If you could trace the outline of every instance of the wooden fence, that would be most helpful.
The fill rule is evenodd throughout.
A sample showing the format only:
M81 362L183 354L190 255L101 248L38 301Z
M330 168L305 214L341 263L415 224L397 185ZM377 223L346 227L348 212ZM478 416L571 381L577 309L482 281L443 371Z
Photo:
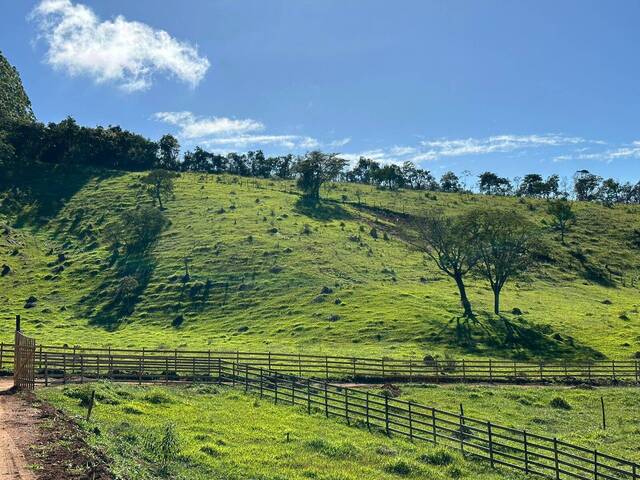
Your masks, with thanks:
M36 344L35 339L27 337L20 332L16 330L14 349L15 352L13 360L14 384L15 388L33 390L35 386L35 367L34 362L35 358Z
M458 448L466 455L488 460L492 467L502 466L555 479L608 480L639 480L640 466L635 463L553 438L516 429L419 404L372 393L362 389L348 388L325 381L299 377L252 366L223 361L218 362L218 380L257 394L262 398L270 398L276 403L302 406L308 414L320 413L326 416L344 419L347 423L392 435L407 437L412 441L424 441Z
M523 383L546 382L569 383L614 383L619 382L640 384L640 360L615 360L584 362L523 362L491 359L485 360L428 360L358 357L246 352L186 350L163 350L38 346L35 358L35 367L40 378L47 381L49 376L58 377L70 375L79 375L80 371L104 374L109 369L109 375L118 375L119 371L133 372L139 377L167 375L188 378L209 370L208 364L216 359L246 364L271 370L310 378L370 382L484 382ZM13 345L0 343L0 371L11 368L13 359Z
M212 382L229 384L280 403L302 406L309 413L320 412L328 417L342 418L349 423L388 434L406 437L413 441L425 441L459 448L466 454L488 460L492 466L504 466L557 479L608 480L640 480L640 467L635 463L553 438L515 429L422 405L329 382L326 377L346 378L419 380L437 378L441 379L506 381L521 377L508 375L491 363L491 378L478 373L486 370L475 370L475 376L460 377L451 367L424 365L407 375L407 361L300 355L262 354L235 352L131 350L117 349L87 349L56 347L37 347L34 357L37 379L45 384L88 381L94 379L163 383L178 382ZM13 356L13 347L0 343L1 370ZM608 367L590 365L593 379L614 377L602 376ZM551 374L547 377L534 376L532 380L567 379L571 376ZM617 370L619 364L615 361L616 375L626 370ZM548 365L542 372L555 372Z

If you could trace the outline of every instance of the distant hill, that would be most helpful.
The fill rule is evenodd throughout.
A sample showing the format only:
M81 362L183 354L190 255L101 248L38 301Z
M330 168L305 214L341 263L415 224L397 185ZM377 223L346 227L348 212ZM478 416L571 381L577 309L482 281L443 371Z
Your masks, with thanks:
M22 314L26 331L45 343L165 347L185 346L218 349L248 349L376 355L490 355L520 358L631 357L640 349L640 302L639 293L640 251L634 241L634 230L640 229L639 206L608 207L592 203L575 202L578 221L563 247L555 233L545 229L540 238L549 252L527 277L508 283L503 294L504 318L491 315L491 292L481 279L471 279L468 293L479 316L471 344L459 339L460 308L455 285L401 238L399 226L406 217L436 207L453 212L484 204L518 210L543 228L549 221L544 200L414 191L389 191L356 184L332 184L322 191L325 199L317 210L305 207L291 181L256 180L226 175L184 174L176 182L175 198L168 201L165 213L170 223L149 250L141 254L115 257L108 249L105 233L121 211L152 202L140 184L142 174L62 167L48 167L17 187L28 194L19 202L0 193L0 259L0 302L3 306L0 339L10 340L13 315ZM515 332L513 342L505 344L506 328Z

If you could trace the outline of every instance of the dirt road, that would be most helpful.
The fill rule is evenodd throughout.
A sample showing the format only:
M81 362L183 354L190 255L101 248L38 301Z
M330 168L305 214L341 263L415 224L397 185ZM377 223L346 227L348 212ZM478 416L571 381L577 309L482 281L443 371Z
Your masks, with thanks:
M35 480L35 476L31 470L23 453L32 445L37 436L36 430L39 417L37 410L32 407L18 395L8 394L13 382L11 378L0 378L0 480Z

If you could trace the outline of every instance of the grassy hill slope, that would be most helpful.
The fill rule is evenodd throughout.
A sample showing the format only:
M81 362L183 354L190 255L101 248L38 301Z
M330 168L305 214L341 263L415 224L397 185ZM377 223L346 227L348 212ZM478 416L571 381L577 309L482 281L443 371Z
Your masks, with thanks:
M637 276L640 269L640 251L632 246L632 231L640 226L639 207L577 204L578 223L563 247L552 231L541 235L540 242L550 246L548 255L536 270L504 287L502 319L491 314L492 295L481 279L470 280L469 296L480 316L471 343L459 342L455 333L460 311L455 285L401 239L393 223L400 217L434 207L454 211L486 203L520 211L542 226L548 221L544 201L411 191L387 192L360 185L332 185L323 193L328 200L316 211L304 207L290 182L183 173L176 183L175 199L168 202L166 213L171 223L148 253L115 259L107 248L101 231L123 210L151 201L142 190L138 173L52 170L24 181L32 193L15 203L11 194L3 199L0 238L0 264L12 270L0 278L0 301L3 305L0 339L10 340L14 314L23 315L26 331L46 343L227 349L249 349L377 355L403 355L446 354L475 356L492 355L522 358L630 357L640 350L640 320ZM138 279L139 285L130 313L114 303L122 277L129 275ZM505 324L517 331L514 343L505 345ZM185 281L185 257L190 277ZM516 307L522 314L509 313Z

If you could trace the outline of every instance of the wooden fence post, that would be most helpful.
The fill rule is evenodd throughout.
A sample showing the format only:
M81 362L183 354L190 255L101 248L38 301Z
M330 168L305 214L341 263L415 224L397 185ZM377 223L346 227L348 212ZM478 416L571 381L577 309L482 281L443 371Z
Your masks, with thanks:
M355 383L356 377L356 359L357 358L353 357L352 362L352 367L353 375L352 373L353 380Z
M344 393L345 415L346 420L348 425L350 425L349 412L348 390L349 389L345 388L343 389Z
M66 384L67 380L67 375L66 368L67 358L66 345L63 350L63 384Z
M308 377L307 382L307 412L310 416L311 412L311 387L310 380Z
M48 353L46 352L44 352L44 364L45 382L45 386L48 386L48 362Z
M466 383L466 363L464 358L463 357L462 363L463 381L463 383Z
M232 363L232 386L235 386L236 382L236 373L235 375L236 369L236 364L234 363Z
M413 442L413 429L412 408L412 403L410 400L408 403L408 410L409 430L409 437L411 442Z
M3 364L4 346L4 342L0 343L0 369L2 369Z
M489 381L492 382L493 382L493 373L492 364L492 360L490 357L489 362Z
M464 456L464 412L463 405L464 404L460 403L460 415L459 419L460 427L460 445L461 451Z
M599 476L598 467L598 453L596 449L595 448L593 452L594 454L594 479L597 480L598 480Z
M84 378L84 362L83 360L84 356L85 355L81 354L80 359L80 382L82 385Z
M385 427L386 433L389 437L390 435L389 414L388 395L385 395Z
M433 440L434 444L437 444L437 435L436 416L436 411L434 407L431 408L432 418L432 430Z
M523 430L523 437L524 455L525 473L529 475L529 459L528 442L528 438L526 430Z
M169 380L169 366L168 368L169 362L168 357L165 357L165 384L168 384Z
M491 422L487 422L488 442L489 454L491 467L494 468L493 444L492 431Z
M294 376L290 376L291 384L291 401L292 405L295 405L295 382L296 380Z
M367 390L365 400L365 406L366 424L369 431L371 428L370 421L369 402L369 393Z
M249 365L245 365L245 393L248 392L249 384Z
M556 480L559 480L560 478L559 460L558 455L558 448L557 439L555 436L553 440L554 444L554 462L555 468Z
M260 390L260 397L262 400L263 396L264 380L264 371L263 367L260 367L260 382L259 386Z
M324 392L325 410L325 414L326 418L329 418L328 400L328 396L327 383L324 383Z

